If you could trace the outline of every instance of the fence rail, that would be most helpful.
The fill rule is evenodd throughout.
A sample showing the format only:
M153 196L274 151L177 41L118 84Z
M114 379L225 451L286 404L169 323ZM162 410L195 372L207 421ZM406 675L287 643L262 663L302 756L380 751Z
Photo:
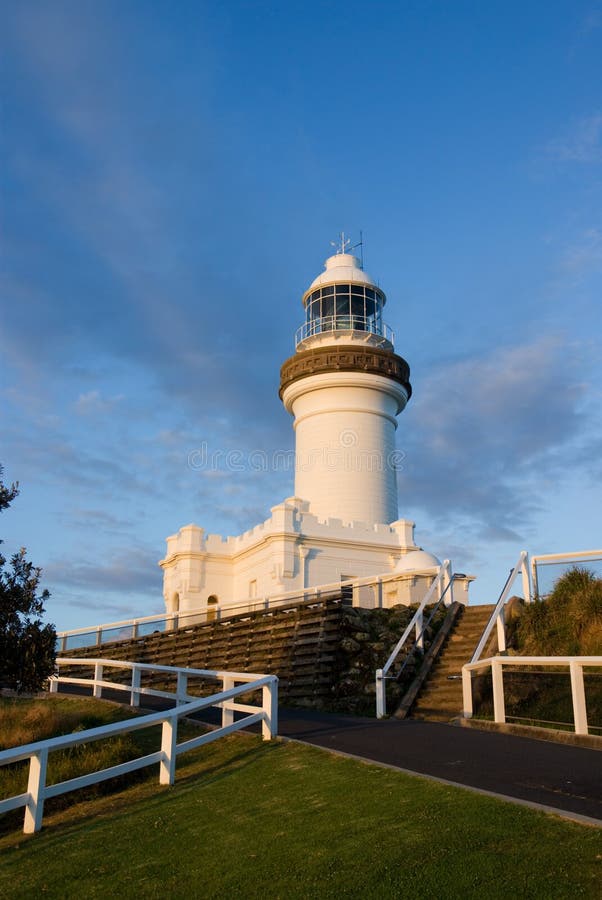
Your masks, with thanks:
M347 580L296 590L259 598L250 598L239 603L215 608L205 606L197 609L130 619L63 631L57 633L58 647L60 652L92 646L99 646L106 641L132 640L157 631L169 631L189 626L228 619L232 617L286 608L290 606L306 605L331 599L339 599L346 593L355 596L364 588L373 588L376 606L383 606L383 585L406 580L417 572L409 573L390 573Z
M59 684L83 684L91 687L93 696L100 697L104 688L130 691L131 705L138 706L141 696L149 695L176 700L176 706L171 709L7 750L0 752L0 766L30 759L27 791L0 801L0 814L25 806L24 833L31 833L41 830L45 800L50 798L158 763L160 784L174 784L177 756L252 725L261 723L263 740L269 740L277 736L277 676L178 668L104 659L57 659L58 667L72 665L93 667L93 675L89 678L55 675L50 682L51 692L57 692ZM158 725L162 730L160 750L115 766L52 785L46 785L48 757L54 751ZM198 737L177 743L178 722L181 718L211 707L219 707L222 711L222 726ZM177 679L176 691L172 692L141 686L141 674L150 670L175 675ZM221 682L221 690L211 696L200 698L187 693L189 677L203 677ZM108 681L103 678L105 668L119 668L131 671L130 685ZM258 689L262 690L262 706L237 702L237 697ZM235 719L236 713L245 713L243 718Z
M532 595L533 599L537 599L546 594L540 590L538 567L555 566L565 564L582 565L588 563L602 561L602 550L591 550L587 551L577 551L565 553L539 554L531 556L531 569Z
M472 673L491 669L492 674L493 692L494 722L502 724L506 722L503 673L504 667L529 666L556 667L568 667L570 674L575 734L585 735L589 734L583 672L584 667L602 667L602 656L594 656L518 657L497 656L464 665L462 671L463 701L463 718L472 718L473 712Z

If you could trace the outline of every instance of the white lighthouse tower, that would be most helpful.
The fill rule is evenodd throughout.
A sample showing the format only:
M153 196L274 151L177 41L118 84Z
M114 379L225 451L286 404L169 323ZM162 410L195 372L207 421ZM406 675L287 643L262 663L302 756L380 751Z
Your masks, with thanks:
M404 408L411 395L408 363L394 352L393 334L382 319L386 296L363 269L358 259L346 251L346 242L342 236L340 251L326 260L325 269L312 283L302 297L306 320L297 333L296 353L282 366L280 395L285 407L294 417L296 452L295 495L309 502L309 512L319 517L338 517L344 522L390 523L398 519L395 439L396 417Z
M223 537L191 523L167 539L166 557L159 562L164 572L164 594L167 612L201 610L212 616L219 610L269 608L271 598L307 597L307 590L350 581L358 582L352 600L362 606L419 602L439 568L439 559L414 544L414 522L398 517L395 438L397 417L411 397L408 363L394 352L394 336L383 320L386 296L348 249L348 243L342 235L339 251L325 261L325 269L302 295L305 319L296 336L296 352L281 366L280 398L294 418L295 440L294 495L273 506L269 518L240 535ZM468 600L469 575L456 582L455 599Z

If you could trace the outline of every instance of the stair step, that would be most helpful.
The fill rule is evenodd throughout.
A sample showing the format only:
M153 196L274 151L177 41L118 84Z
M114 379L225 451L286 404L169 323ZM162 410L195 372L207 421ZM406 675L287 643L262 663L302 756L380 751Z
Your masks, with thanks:
M461 688L449 690L444 686L440 686L436 688L431 688L424 691L417 702L419 703L423 700L429 700L430 703L435 701L443 703L451 698L456 698L462 696Z
M491 605L476 607L468 607L464 609L443 646L427 680L422 689L411 712L413 717L437 721L449 721L460 714L463 705L461 673L463 665L469 662L495 607Z
M417 708L415 712L417 718L427 718L434 721L447 721L460 715L462 711L460 707L457 706L444 709L436 707L425 707L419 710Z

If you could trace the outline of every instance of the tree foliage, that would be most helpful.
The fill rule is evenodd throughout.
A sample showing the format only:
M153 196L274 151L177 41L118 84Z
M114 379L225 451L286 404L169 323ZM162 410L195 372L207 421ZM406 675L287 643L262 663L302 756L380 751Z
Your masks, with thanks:
M38 591L42 571L27 560L25 547L12 556L8 565L5 557L0 552L0 686L8 687L21 691L31 691L40 689L46 679L54 670L56 653L56 632L53 625L43 623L41 617L45 611L44 606L50 596L48 590ZM0 511L8 508L19 492L18 483L8 487L1 482L2 470L0 465Z

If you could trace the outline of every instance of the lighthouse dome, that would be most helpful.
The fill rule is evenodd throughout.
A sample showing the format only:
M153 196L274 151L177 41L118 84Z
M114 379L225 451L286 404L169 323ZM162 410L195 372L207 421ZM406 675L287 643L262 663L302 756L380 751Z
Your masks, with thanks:
M417 549L409 552L401 557L394 570L396 573L429 570L440 567L441 563L439 559L432 554L421 549Z
M335 284L348 284L365 285L376 289L375 283L368 273L363 270L357 257L347 253L338 253L328 258L325 263L325 269L314 280L303 296L303 301L305 305L309 293L323 286ZM385 296L383 292L379 291L385 304Z

